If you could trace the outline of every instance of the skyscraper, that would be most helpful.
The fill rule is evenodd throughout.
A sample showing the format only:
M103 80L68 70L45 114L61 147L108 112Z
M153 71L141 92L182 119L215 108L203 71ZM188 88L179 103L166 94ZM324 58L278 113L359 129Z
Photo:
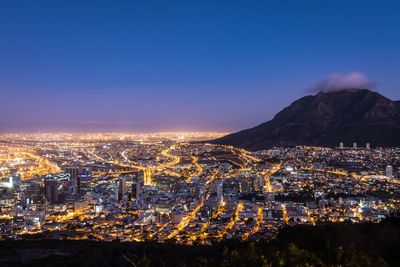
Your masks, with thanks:
M71 186L77 187L78 185L78 181L79 167L68 167L64 169L64 172L70 175L70 182Z
M386 176L391 179L395 178L394 177L393 172L393 167L390 165L389 164L386 168Z
M77 176L79 172L79 168L77 167L68 167L64 169L64 172L69 174L71 179L77 179Z
M49 203L54 203L58 202L58 184L57 180L56 180L51 177L46 177L45 180L45 194L46 198Z
M138 181L132 184L132 198L134 198L136 200L140 199L140 197L142 190L142 184Z
M123 196L127 193L126 190L126 178L124 176L120 176L119 179L119 200L121 200Z
M64 169L64 172L70 175L70 185L76 188L79 193L88 189L91 179L92 175L92 171L90 167L68 167Z
M141 201L141 196L144 184L144 173L142 172L138 172L137 174L137 178L136 182L133 183L131 188L132 194L132 198L135 200L137 205L140 205Z
M216 182L216 186L217 200L218 202L222 202L223 200L223 182L224 181L220 180Z
M77 188L79 193L83 192L89 189L89 185L91 181L92 176L92 172L91 168L87 167L82 167L84 168L79 168L77 178Z

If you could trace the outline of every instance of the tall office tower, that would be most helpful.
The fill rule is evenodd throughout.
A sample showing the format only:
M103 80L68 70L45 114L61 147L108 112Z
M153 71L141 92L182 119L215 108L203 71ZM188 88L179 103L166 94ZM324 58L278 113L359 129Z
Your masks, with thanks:
M370 143L368 141L366 144L366 149L369 150L370 150L371 146L370 148Z
M92 178L92 171L90 167L82 167L84 168L79 168L77 178L77 188L79 193L87 191L89 188L90 183Z
M393 172L393 167L390 165L389 164L386 168L386 176L391 179L395 178L394 177Z
M146 177L145 172L141 171L140 171L136 173L137 181L141 183L142 186L147 184L145 182Z
M119 192L119 188L116 186L115 185L114 196L115 200L118 201L120 196Z
M353 149L356 149L357 147L357 143L355 141L353 144Z
M58 202L58 184L57 180L56 180L51 177L46 177L45 180L45 196L48 202L50 203L54 203Z
M344 147L344 143L342 141L339 146L340 149L343 149Z
M140 185L139 187L138 182L134 182L132 185L131 190L131 195L133 200L137 200L139 194L140 188L139 189Z
M218 202L222 202L223 200L223 182L224 181L220 180L216 182L216 186L217 200Z
M79 193L82 192L86 191L89 187L90 182L92 177L92 171L90 167L68 167L64 169L64 172L70 175L70 185L76 188Z
M141 196L144 184L144 181L138 181L137 184L137 199L140 200L141 198Z
M64 169L64 172L70 175L70 177L71 185L77 187L78 185L78 176L80 169L79 167L68 167Z
M131 198L132 200L136 200L137 198L137 182L133 182L131 188Z
M134 200L139 200L141 196L142 190L142 186L144 185L140 182L138 181L132 184L132 198L136 199Z
M143 174L144 185L151 185L153 184L152 179L152 174L150 169L148 168L146 169L144 169L146 170L142 172Z
M123 196L127 193L126 190L126 178L124 176L120 176L119 179L119 200L121 200Z
M137 181L132 183L132 189L131 187L132 193L132 197L135 201L136 199L136 203L139 207L141 204L141 197L144 184L145 181L144 172L137 172L136 175L137 179L135 180Z
M136 182L132 184L132 199L136 204L139 207L141 207L142 203L142 193L143 183L139 181L136 181Z

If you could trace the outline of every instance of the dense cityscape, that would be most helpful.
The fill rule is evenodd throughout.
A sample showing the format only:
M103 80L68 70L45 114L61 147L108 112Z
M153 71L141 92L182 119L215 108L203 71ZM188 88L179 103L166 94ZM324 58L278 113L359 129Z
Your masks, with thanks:
M314 225L320 222L378 222L398 212L400 207L400 148L378 148L370 144L338 144L336 148L307 147L275 148L253 152L231 146L212 144L205 142L220 137L225 133L170 133L136 134L126 133L100 134L4 134L0 136L0 238L18 240L34 236L49 239L145 242L143 241L172 242L183 244L210 244L214 241L231 239L248 240L273 239L282 226L302 224Z

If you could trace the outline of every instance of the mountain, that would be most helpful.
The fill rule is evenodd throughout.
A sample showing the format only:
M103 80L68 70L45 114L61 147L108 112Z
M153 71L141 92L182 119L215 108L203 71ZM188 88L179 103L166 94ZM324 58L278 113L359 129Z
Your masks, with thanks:
M354 141L363 146L368 142L373 146L380 146L385 147L400 146L400 101L393 101L375 92L365 89L351 89L332 92L320 92L315 95L303 97L281 111L271 120L253 128L234 133L212 141L213 143L231 145L253 150L258 150L273 147L303 145L332 147L337 146L342 142L349 147Z

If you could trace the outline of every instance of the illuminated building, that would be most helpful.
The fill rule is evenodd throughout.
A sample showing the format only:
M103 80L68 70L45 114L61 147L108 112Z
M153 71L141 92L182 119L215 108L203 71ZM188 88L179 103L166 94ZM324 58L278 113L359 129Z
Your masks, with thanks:
M216 186L217 200L219 203L223 202L223 182L224 181L220 180L216 182Z
M390 165L389 164L386 168L386 176L391 179L395 178L394 177L393 172L393 167Z
M8 176L10 177L3 178L0 183L0 188L13 188L14 184L14 180L13 176Z
M64 172L69 174L70 176L70 180L72 185L77 187L78 183L78 179L79 169L81 168L77 167L68 167L64 169Z
M22 233L34 234L41 230L52 231L55 237L66 238L60 233L67 229L73 238L84 239L138 241L151 240L163 242L170 239L176 242L186 244L199 241L206 243L226 238L272 238L284 224L313 223L317 221L338 221L349 220L356 222L382 220L387 212L398 208L398 200L389 198L369 197L369 191L399 192L400 183L383 175L396 176L398 169L382 169L386 165L399 166L400 149L394 148L370 149L351 149L351 145L337 144L344 149L311 147L277 148L253 152L226 146L198 143L176 143L156 136L155 142L149 141L149 137L141 137L144 141L129 140L128 135L92 135L69 135L57 145L58 137L51 137L43 146L43 138L34 138L39 140L37 156L32 157L32 141L27 137L15 137L19 144L14 149L20 153L12 156L13 160L8 160L9 150L4 151L4 164L0 166L0 171L6 172L2 181L9 186L1 190L0 211L7 221L20 215L10 227L0 226L0 230L8 231L7 237L12 238ZM23 173L20 186L9 188L12 173ZM55 164L73 167L65 168L65 174L41 167ZM20 152L22 140L26 140L27 152ZM341 195L339 199L326 197L330 194ZM52 172L45 181L40 177ZM51 205L46 205L46 198Z
M65 174L66 172L68 175L69 173L71 186L76 187L78 192L79 193L80 193L87 190L92 177L92 173L91 168L87 167L68 167L64 169Z
M366 143L366 149L369 150L371 148L370 143Z
M131 187L132 195L132 199L135 200L137 205L139 205L141 201L141 196L144 184L143 185L143 180L139 180L141 179L138 180L132 184L132 189Z
M123 196L127 193L126 186L126 178L124 176L120 176L122 177L119 177L119 200L121 200Z
M85 191L88 190L90 181L91 181L92 175L92 173L91 168L86 167L84 168L80 168L77 177L77 184L78 192L80 193Z

